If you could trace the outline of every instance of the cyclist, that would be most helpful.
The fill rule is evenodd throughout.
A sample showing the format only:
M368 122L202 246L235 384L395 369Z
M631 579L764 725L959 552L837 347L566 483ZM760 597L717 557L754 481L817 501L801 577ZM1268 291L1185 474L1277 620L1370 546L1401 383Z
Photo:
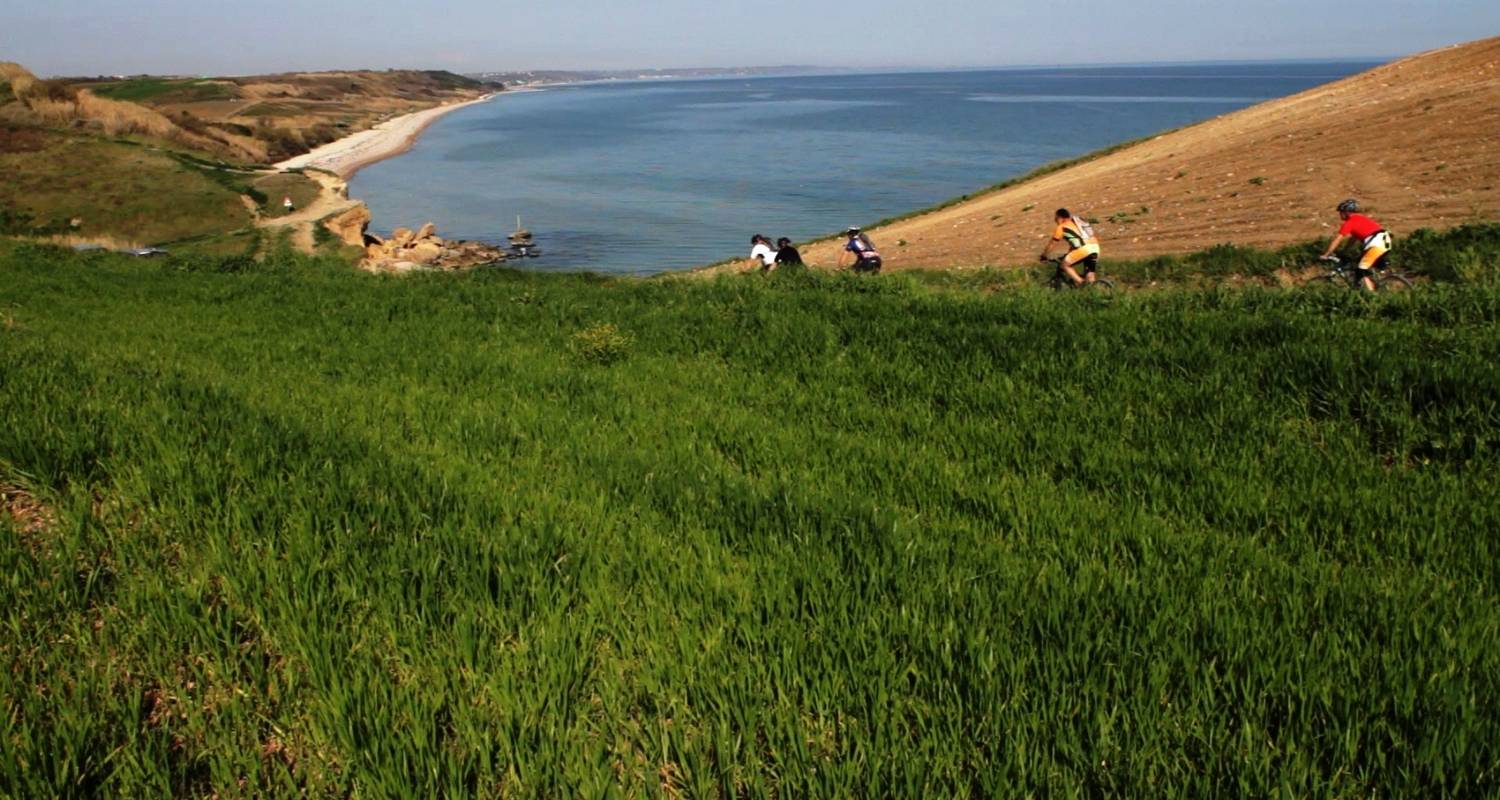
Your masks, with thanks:
M846 229L845 234L848 240L840 256L839 266L843 268L846 258L845 253L852 253L855 257L851 268L856 272L878 273L881 269L883 263L880 255L875 248L869 237L862 233L860 228L852 226Z
M1089 222L1074 216L1067 208L1059 208L1055 214L1056 228L1040 256L1041 261L1048 261L1051 250L1056 243L1065 241L1068 251L1061 264L1061 269L1072 283L1077 286L1095 282L1099 257L1101 250L1098 239ZM1083 265L1084 277L1080 276L1074 265Z
M789 238L781 237L776 241L777 251L775 258L775 264L779 266L802 266L804 262L800 253Z
M776 263L776 251L772 249L770 239L760 234L754 234L751 240L752 249L750 257L750 267L765 272L775 269Z
M1334 254L1349 237L1361 239L1363 252L1355 272L1361 288L1373 292L1376 288L1373 278L1375 271L1385 268L1392 245L1391 236L1380 224L1360 212L1360 205L1356 199L1351 198L1343 201L1336 207L1343 224L1321 258L1327 260L1337 260Z

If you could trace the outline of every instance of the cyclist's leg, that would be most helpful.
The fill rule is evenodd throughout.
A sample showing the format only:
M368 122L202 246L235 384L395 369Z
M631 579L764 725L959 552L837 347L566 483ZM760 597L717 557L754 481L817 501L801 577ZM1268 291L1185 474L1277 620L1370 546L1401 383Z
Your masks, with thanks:
M1089 254L1085 248L1078 248L1069 252L1062 260L1060 267L1074 287L1083 285L1084 281L1075 268L1075 264L1086 259Z
M1095 283L1097 279L1098 253L1092 253L1082 260L1083 274L1085 281L1090 284Z
M1356 268L1356 274L1360 287L1368 291L1374 291L1376 287L1373 278L1375 269L1384 263L1385 258L1390 249L1384 236L1371 243L1366 247Z

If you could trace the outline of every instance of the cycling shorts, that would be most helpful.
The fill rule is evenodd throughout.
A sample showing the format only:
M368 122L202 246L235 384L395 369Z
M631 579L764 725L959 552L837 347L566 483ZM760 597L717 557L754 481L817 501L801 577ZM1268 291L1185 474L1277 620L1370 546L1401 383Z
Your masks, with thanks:
M1100 246L1096 243L1091 243L1071 250L1063 260L1065 266L1072 267L1081 262L1085 262L1086 271L1095 271L1101 250Z
M1364 243L1364 251L1358 265L1358 269L1367 271L1376 269L1383 264L1392 247L1391 235L1385 231L1379 231L1366 239Z

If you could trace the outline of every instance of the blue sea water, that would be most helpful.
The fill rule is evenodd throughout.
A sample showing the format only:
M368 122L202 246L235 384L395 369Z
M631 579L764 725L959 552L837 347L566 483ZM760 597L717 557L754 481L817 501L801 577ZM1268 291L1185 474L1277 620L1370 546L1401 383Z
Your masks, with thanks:
M520 215L546 254L523 264L533 268L648 274L746 256L753 232L801 240L928 206L984 188L1043 164L1202 120L1344 77L1372 66L1367 63L1281 63L1277 64L1041 69L640 82L569 86L508 95L452 113L435 123L406 155L365 168L351 181L351 194L368 202L378 231L436 221L443 236L503 242Z

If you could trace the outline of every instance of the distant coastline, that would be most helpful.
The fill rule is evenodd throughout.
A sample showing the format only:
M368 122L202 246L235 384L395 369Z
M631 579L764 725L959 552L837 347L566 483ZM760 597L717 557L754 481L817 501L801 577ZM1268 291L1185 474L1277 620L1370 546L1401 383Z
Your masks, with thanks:
M280 170L314 168L328 170L347 180L364 167L397 156L410 150L425 129L439 118L457 110L489 101L502 93L492 93L473 100L442 105L393 118L366 130L358 132L321 146L307 153L273 165ZM528 91L520 88L505 93Z

